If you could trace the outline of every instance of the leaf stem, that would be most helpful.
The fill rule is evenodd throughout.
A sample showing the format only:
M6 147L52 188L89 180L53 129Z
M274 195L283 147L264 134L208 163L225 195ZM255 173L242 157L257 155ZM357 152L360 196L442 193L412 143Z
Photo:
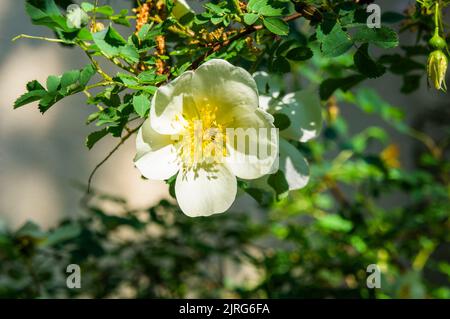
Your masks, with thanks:
M24 34L20 34L12 39L13 42L19 39L25 38L28 39L32 39L45 41L55 43L74 44L76 44L73 42L60 39L43 37L39 36L35 36Z
M142 125L138 125L136 128L129 130L127 134L123 137L122 137L120 141L107 155L102 161L95 166L90 175L88 181L88 183L86 195L90 193L92 181L95 174L102 165L120 148L134 133L138 131L141 126Z

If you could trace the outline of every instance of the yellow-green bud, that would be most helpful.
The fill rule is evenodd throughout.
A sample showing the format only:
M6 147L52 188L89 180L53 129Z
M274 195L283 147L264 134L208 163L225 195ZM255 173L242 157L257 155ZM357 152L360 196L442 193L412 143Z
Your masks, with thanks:
M437 90L441 90L446 91L447 87L445 81L446 72L448 65L448 60L446 55L440 50L436 50L429 54L427 66L427 71L429 80Z
M438 32L435 32L435 33L431 39L430 39L429 43L434 49L438 49L442 50L446 48L447 46L446 40L441 37Z

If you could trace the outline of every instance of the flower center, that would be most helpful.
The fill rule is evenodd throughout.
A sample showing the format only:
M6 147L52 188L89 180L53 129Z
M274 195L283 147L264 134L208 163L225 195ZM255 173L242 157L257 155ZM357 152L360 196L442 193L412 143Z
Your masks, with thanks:
M178 154L184 168L191 169L196 169L203 166L221 162L226 155L225 138L225 128L218 122L216 117L217 113L217 107L214 107L209 104L206 104L196 109L196 114L188 119L185 124L184 129L178 150Z

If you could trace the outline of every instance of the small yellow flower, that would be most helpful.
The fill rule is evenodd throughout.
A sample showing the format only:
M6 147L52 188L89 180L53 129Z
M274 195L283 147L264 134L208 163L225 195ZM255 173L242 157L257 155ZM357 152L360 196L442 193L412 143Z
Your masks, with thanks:
M431 82L436 89L446 91L447 87L445 81L446 72L448 65L448 60L445 54L440 50L434 50L429 56L427 66L428 77Z

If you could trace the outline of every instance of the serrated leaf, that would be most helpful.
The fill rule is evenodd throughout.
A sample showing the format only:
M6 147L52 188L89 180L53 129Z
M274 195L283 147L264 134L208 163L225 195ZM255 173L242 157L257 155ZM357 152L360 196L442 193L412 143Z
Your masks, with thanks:
M118 80L119 80L127 86L137 86L139 83L139 79L134 76L127 74L122 73L118 73L117 76Z
M367 42L375 45L381 48L387 49L388 48L393 48L397 46L399 42L397 33L393 30L387 27L383 26L380 28L370 28L365 25L359 25L351 29L354 33L352 39L357 42Z
M289 32L289 26L285 21L280 18L272 17L268 17L263 20L263 22L264 26L270 31L275 34L283 36L288 34Z
M137 47L135 47L131 45L127 45L122 47L121 47L119 51L119 56L128 62L132 63L136 63L139 62L139 54L136 48Z
M317 29L317 37L321 45L321 51L325 57L336 57L341 55L348 51L352 46L353 42L349 35L345 32L343 30L340 24L336 23L333 27L329 33L325 34L322 30L322 26Z
M345 91L351 88L359 83L366 78L365 76L357 74L342 78L331 78L326 80L321 83L319 91L321 100L327 100L337 89L341 89Z
M148 71L141 72L138 76L138 80L139 78L140 83L149 84L156 84L164 81L167 79L167 75L156 75L154 71L152 70Z
M44 90L36 90L29 92L25 93L18 98L14 103L14 109L36 101L38 101L48 93Z
M59 76L54 76L52 75L47 78L46 83L47 90L50 92L54 92L58 90L61 80Z
M265 5L260 7L259 7L257 11L256 12L260 15L270 17L281 16L283 13L283 8L276 8L270 5Z
M285 57L281 56L279 57L277 57L273 62L272 67L272 71L278 73L282 74L290 72L290 64L288 60Z
M89 83L90 79L95 75L96 71L93 65L88 65L81 71L79 81L80 85L84 87L85 86Z
M58 93L59 92L55 92L53 93L49 93L47 94L40 100L39 105L39 109L41 113L45 113L48 109L64 97L65 96Z
M343 232L349 232L353 227L353 223L350 221L345 219L338 215L334 214L332 215L327 215L323 216L318 219L318 225L323 228L334 231Z
M250 0L247 5L248 11L258 12L260 9L262 7L268 4L268 0Z
M106 16L110 16L114 14L114 10L111 6L105 5L106 6L101 6L96 8L96 13L101 14Z
M105 128L104 129L90 133L86 139L85 143L88 148L88 149L92 149L93 146L100 140L108 134L108 130L109 129Z
M45 90L45 88L36 80L34 80L27 83L26 87L28 91L41 90Z
M78 70L72 70L67 72L66 72L62 75L61 80L61 87L62 89L66 89L78 82L80 75L80 71Z
M298 47L291 50L286 54L286 58L290 60L297 61L304 61L310 59L312 56L313 58L313 53L311 49L307 47Z
M137 95L133 97L133 106L136 113L141 117L145 117L146 114L150 108L150 101L148 96L144 94L140 94L142 95Z
M86 12L90 12L94 10L95 6L91 3L87 2L82 2L81 4L81 8Z
M53 0L27 0L25 4L27 14L31 17L33 24L46 26L53 30L61 30L65 32L75 31L67 26L66 18L63 16Z
M289 185L287 181L284 173L280 170L279 169L276 173L269 176L267 181L269 185L273 188L277 196L281 195L289 191Z
M376 62L369 56L368 49L368 44L366 43L361 45L358 49L354 55L354 63L359 72L366 76L370 78L376 78L382 76L386 72L386 68L382 65Z
M108 28L102 31L94 33L92 36L94 41L97 46L106 56L113 57L118 55L120 51L121 47L125 46L127 43L124 38L120 35L121 34L110 25Z
M415 74L411 75L405 75L403 78L403 83L401 88L401 92L407 94L411 93L418 89L420 87L420 83L422 76L423 75L418 75Z
M245 14L244 15L244 22L248 25L252 25L258 20L259 16L257 14L251 13L247 13Z
M65 225L58 228L51 232L46 239L43 244L45 246L51 246L59 244L66 241L78 237L81 232L81 227L77 224L68 224L70 225Z

